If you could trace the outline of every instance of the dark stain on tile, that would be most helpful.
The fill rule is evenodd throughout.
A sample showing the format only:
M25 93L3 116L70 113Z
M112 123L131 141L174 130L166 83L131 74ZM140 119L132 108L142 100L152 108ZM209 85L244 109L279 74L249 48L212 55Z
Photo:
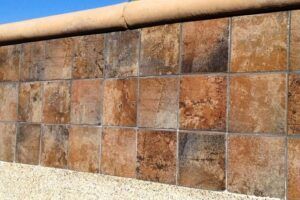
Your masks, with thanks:
M16 140L16 124L14 123L0 123L0 159L1 161L12 162L14 161L15 148Z
M19 69L21 50L21 46L19 45L12 45L8 46L1 46L0 49L0 81L18 81L19 79Z
M17 121L18 116L17 115L17 111L18 105L17 100L18 102L18 87L16 83L0 83L0 120L3 121Z
M300 74L293 74L289 75L289 83L288 102L288 133L291 134L300 134Z

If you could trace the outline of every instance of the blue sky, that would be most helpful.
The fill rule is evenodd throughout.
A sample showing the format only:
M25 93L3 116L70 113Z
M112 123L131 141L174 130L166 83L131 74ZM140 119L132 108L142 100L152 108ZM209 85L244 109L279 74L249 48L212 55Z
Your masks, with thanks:
M128 1L126 0L0 0L0 24L18 21L35 18L64 13L75 11L82 10L110 5Z

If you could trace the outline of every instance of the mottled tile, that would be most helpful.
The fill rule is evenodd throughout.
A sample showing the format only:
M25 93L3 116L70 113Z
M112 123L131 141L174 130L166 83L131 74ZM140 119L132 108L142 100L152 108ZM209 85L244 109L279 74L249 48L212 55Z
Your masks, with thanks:
M170 131L141 130L140 129L138 134L137 149L137 178L142 180L153 181L164 183L175 184L176 182L176 148L177 144L176 137L176 132Z
M290 138L288 141L288 174L287 193L287 198L290 200L298 200L300 197L300 139L298 138Z
M228 153L228 188L229 192L233 192L251 195L283 198L285 193L285 141L284 137L238 136L229 136Z
M48 123L69 123L70 119L70 82L68 81L57 81L53 82L45 82L44 84L43 105L43 122Z
M288 102L288 133L291 134L300 134L300 74L293 74L289 75L289 83Z
M140 33L139 30L130 30L128 31L118 32L114 32L107 35L106 40L106 52L107 50L106 59L106 77L121 77L136 76L138 68L139 46L139 38Z
M41 80L48 80L67 79L71 79L72 75L72 67L73 61L71 57L64 57L66 58L61 58L47 59L44 61L43 62L43 69L40 73L39 75Z
M180 24L173 24L171 25L167 25L145 28L141 29L141 50L140 71L140 75L154 75L173 74L177 74L179 71L179 40Z
M136 111L137 95L137 78L131 78L129 79L117 79L105 80L104 90L103 109L103 121L104 125L109 125L130 126L136 126L137 109Z
M285 70L287 69L287 55L288 17L287 12L280 12L274 13L234 17L232 21L232 43L231 66L231 71L236 72L268 71Z
M32 63L37 61L41 61L45 60L45 41L40 41L36 42L24 43L22 47L22 62L30 62Z
M179 171L178 184L184 186L206 189L213 190L225 190L225 135L221 134L214 133L210 134L202 133L194 133L180 132L179 141Z
M14 161L15 148L16 140L16 124L12 123L0 123L0 159L1 161L12 162Z
M1 46L0 49L0 81L18 81L19 79L19 71L20 57L21 47L18 45L12 45L8 46Z
M16 121L18 117L17 114L18 102L17 104L18 98L18 87L16 83L0 83L0 121Z
M69 131L68 127L67 127L63 125L45 125L44 127L43 125L43 130L41 142L41 165L43 166L61 168L67 168L67 163L68 145Z
M183 36L182 55L182 72L185 73L210 72L227 72L228 58L229 22L228 18L223 18L221 19L217 19L200 21L183 23L183 28L182 32Z
M47 59L52 58L50 59L56 58L60 58L73 57L74 55L74 49L75 47L73 38L67 37L69 38L62 38L49 40L45 42L45 46L46 56Z
M69 145L68 164L68 168L72 170L87 172L92 172L94 173L99 171L99 157L100 139L101 129L98 127L76 126L71 126L69 134Z
M186 76L181 78L180 89L180 98L179 100L180 110L179 118L180 128L185 129L212 130L221 131L225 131L226 125L226 91L227 85L225 76Z
M29 164L38 165L39 163L40 142L41 126L37 124L20 124L19 127L17 135L16 150L16 162L25 164Z
M291 25L290 42L290 64L289 69L292 70L300 70L300 29L300 10L293 10L295 11L291 11Z
M285 109L286 99L286 75L282 74L261 74L259 75L252 75L232 76L230 82L230 102L229 125L229 132L266 133L284 133L286 129Z
M101 144L101 172L105 174L117 176L129 177L134 178L136 173L136 129L120 128L104 128L103 130Z
M29 82L25 83L20 83L19 87L19 91L18 112L18 118L20 121L33 122L41 122L42 114L42 83L38 82Z

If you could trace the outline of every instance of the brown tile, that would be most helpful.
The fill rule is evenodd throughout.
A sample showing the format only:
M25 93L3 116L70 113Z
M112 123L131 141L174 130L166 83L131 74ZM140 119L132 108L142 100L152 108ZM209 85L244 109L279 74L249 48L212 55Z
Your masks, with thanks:
M225 190L225 135L218 134L192 133L181 132L179 138L179 174L178 181L179 185L191 187L207 189L214 190Z
M72 96L71 105L72 103L71 110L71 122L75 124L101 124L101 104L102 90L101 92L102 86L102 80L74 80L72 83Z
M139 47L139 38L140 32L137 30L130 30L128 31L118 32L114 32L107 35L106 42L107 53L106 58L106 77L121 77L136 76L137 74L138 65Z
M298 138L292 138L288 140L288 183L287 187L288 189L287 194L287 198L290 200L298 200L300 197L300 139Z
M286 76L283 74L262 74L260 75L252 75L232 76L230 82L230 99L229 128L230 132L265 133L284 133L286 129L285 109L286 99Z
M74 39L69 37L70 38L66 38L54 39L46 41L45 45L46 53L46 58L60 58L73 57L74 55Z
M177 74L179 71L179 40L180 24L173 24L171 25L166 25L147 28L142 29L141 34L141 52L140 75L154 75L173 74Z
M195 22L183 23L183 30L182 63L182 72L185 73L210 72L226 72L228 63L228 50L229 28L229 22L228 18L224 19L219 19L199 21Z
M20 53L21 49L19 45L12 45L10 46L1 46L0 49L0 81L18 81L19 79L19 69L20 57Z
M176 148L177 144L176 139L176 132L168 131L141 130L139 131L138 135L137 150L137 177L140 179L150 181L155 181L163 183L176 184Z
M44 61L43 62L43 70L40 75L40 79L43 80L48 80L67 79L71 79L72 73L72 58L70 57L66 57L64 58L59 58L47 59Z
M225 76L186 76L182 77L180 85L180 101L179 99L180 107L180 121L180 128L185 129L212 130L221 131L225 131L226 125L226 91L227 85Z
M44 83L43 106L43 122L48 123L69 123L70 119L70 82L68 81L57 81L53 82L48 82Z
M139 126L142 127L167 128L177 128L178 101L178 86L179 86L177 78L140 78L139 95Z
M290 45L290 67L288 67L292 70L299 70L300 68L300 55L299 57L300 51L300 10L293 10L295 11L291 11L291 26Z
M137 112L136 108L137 94L137 79L133 78L129 79L120 79L106 80L105 83L104 88L103 117L104 125L110 125L131 126L136 126L136 118Z
M52 167L63 168L67 168L67 163L68 145L69 131L68 127L67 127L63 125L46 125L44 126L43 127L43 132L41 142L41 165L43 166Z
M103 130L101 144L101 172L105 174L118 176L129 177L135 177L136 171L136 129L120 128L104 128Z
M12 162L14 161L15 148L16 140L16 125L13 123L0 123L0 159L1 161Z
M18 117L20 121L33 122L41 122L42 112L42 83L38 82L32 82L30 83L20 83L19 93L18 110Z
M293 74L289 75L289 84L288 103L288 133L291 134L300 134L300 74Z
M19 128L17 135L16 159L16 162L25 164L29 164L38 165L39 163L40 140L41 127L37 124L21 124L20 123Z
M17 116L17 111L18 105L17 101L18 97L18 87L16 83L0 83L0 121L16 121L18 117Z
M228 153L228 188L229 192L234 192L251 195L260 196L265 196L283 198L285 193L285 139L280 137L242 136L229 136Z
M288 16L287 12L274 13L234 17L232 21L232 44L231 67L231 71L236 72L266 71L285 70L287 69L287 50Z
M23 44L22 49L22 62L29 62L33 63L37 61L41 61L45 60L45 41L39 41L37 42L32 42Z
M78 171L89 172L98 172L99 168L99 150L101 129L98 127L75 126L74 126L71 126L69 134L69 144L68 165L69 169Z

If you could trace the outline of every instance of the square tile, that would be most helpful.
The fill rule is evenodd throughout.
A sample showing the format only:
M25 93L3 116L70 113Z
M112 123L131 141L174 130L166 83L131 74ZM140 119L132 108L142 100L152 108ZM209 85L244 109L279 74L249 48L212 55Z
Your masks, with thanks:
M67 38L52 39L45 42L46 57L47 59L60 58L73 57L74 55L74 39L69 37Z
M181 78L180 89L180 97L179 101L180 109L179 118L180 128L183 129L211 130L220 131L225 131L226 125L226 95L227 85L226 76L203 76L185 76Z
M137 150L137 178L142 180L153 181L164 183L175 184L176 182L176 151L177 145L176 132L170 131L162 131L148 130L140 129L138 133Z
M137 78L131 78L129 79L117 79L105 80L104 88L103 117L104 125L130 126L136 126L137 110L136 106L137 102Z
M287 53L288 19L288 12L276 12L278 13L273 13L235 17L232 19L232 44L231 67L231 72L243 72L287 70Z
M15 83L0 83L0 121L17 121L18 115L17 117L18 99L18 85Z
M101 131L100 127L76 126L71 126L69 134L69 145L68 164L68 168L72 170L87 172L91 172L95 173L99 171L99 163L100 137Z
M167 25L145 28L141 29L141 47L140 70L140 75L144 76L149 75L154 75L175 74L179 73L179 44L180 24L172 24L171 25Z
M286 74L257 74L255 75L250 75L232 76L230 82L230 101L229 124L229 132L256 133L285 133L286 129L286 107Z
M106 77L121 77L136 76L138 69L139 47L140 34L139 30L128 30L130 31L115 32L107 34L106 39L106 52L107 50L106 59Z
M129 177L134 178L136 174L136 129L120 128L104 128L103 130L101 144L101 173L117 176Z
M41 165L43 166L61 168L67 168L68 143L69 133L69 128L63 125L45 125L44 127L43 125L43 130L41 142Z
M291 134L300 134L300 74L290 74L289 77L289 83L288 102L288 133Z
M178 184L184 186L206 189L213 190L225 190L225 135L221 134L213 133L204 133L180 132L179 139L179 169Z
M12 162L14 161L15 150L16 138L16 124L14 123L0 123L0 159L1 161Z
M227 72L228 58L229 29L229 22L228 18L223 18L221 19L217 19L200 21L183 23L182 38L183 36L182 53L182 72L185 73L217 72Z
M20 124L19 127L17 135L16 158L16 162L25 164L29 164L38 165L39 163L40 143L41 126L38 124Z
M230 136L228 146L228 191L250 195L283 198L285 194L285 138L283 137L240 136Z
M287 190L288 188L287 194L287 198L290 200L295 200L299 199L300 195L300 139L298 138L290 138L288 141L288 177Z
M295 10L291 11L291 22L290 45L290 70L300 70L300 55L299 57L300 51L300 10Z
M0 49L0 81L18 81L19 79L19 69L20 59L21 49L20 45L12 45L8 46L1 46Z
M73 80L72 85L71 116L71 122L74 124L101 124L101 120L102 94L102 88L103 80Z
M140 86L139 87L139 126L142 127L165 128L177 128L178 101L178 91L179 89L178 78L141 78L139 81Z

